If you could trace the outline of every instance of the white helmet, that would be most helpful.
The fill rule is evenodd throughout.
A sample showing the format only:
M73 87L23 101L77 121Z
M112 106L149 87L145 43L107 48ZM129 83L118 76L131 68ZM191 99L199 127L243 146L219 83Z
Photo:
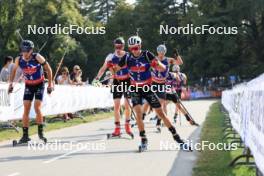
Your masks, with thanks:
M139 45L141 45L142 41L140 37L138 36L131 36L128 40L128 46Z
M161 52L165 54L166 54L167 50L167 49L165 45L162 44L157 47L157 52Z
M180 72L180 68L179 65L175 65L172 67L172 71L175 72Z

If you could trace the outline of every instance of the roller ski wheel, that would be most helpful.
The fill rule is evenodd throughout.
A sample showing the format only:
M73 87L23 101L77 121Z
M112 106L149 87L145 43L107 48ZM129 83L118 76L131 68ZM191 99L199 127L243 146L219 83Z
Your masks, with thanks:
M17 146L18 143L17 140L13 140L12 143L13 147Z
M130 139L134 139L134 134L132 133L126 133L132 138Z
M39 139L42 140L46 145L47 141L47 138L44 137Z
M139 152L140 153L141 153L147 150L147 145L148 147L147 140L146 138L145 141L141 141L141 143L138 148Z
M121 138L121 134L115 135L117 134L109 134L111 133L107 134L107 139L117 138Z

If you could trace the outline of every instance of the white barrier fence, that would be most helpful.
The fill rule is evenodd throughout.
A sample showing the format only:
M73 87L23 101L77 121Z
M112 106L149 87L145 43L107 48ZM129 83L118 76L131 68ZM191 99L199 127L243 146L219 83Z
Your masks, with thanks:
M223 105L229 113L232 125L235 129L240 135L246 146L249 147L255 160L256 164L263 174L264 172L264 73L262 75L245 84L241 84L235 87L231 90L224 91L222 94L222 103Z
M85 86L55 85L55 91L50 95L48 95L46 89L45 90L43 103L42 107L42 111L43 115L53 115L72 112L76 112L82 110L96 108L105 108L113 106L113 102L112 95L110 92L110 88L102 88L90 86ZM21 119L23 111L23 104L24 84L17 84L15 85L13 93L8 95L7 91L8 87L8 84L0 84L0 121L4 121L16 119ZM32 105L32 108L30 114L31 118L35 117L35 113Z

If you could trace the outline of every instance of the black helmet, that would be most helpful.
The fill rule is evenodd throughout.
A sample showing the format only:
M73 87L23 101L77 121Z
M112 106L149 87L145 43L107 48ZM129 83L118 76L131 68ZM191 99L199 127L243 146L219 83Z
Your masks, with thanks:
M20 48L22 52L25 51L23 52L27 52L34 48L34 43L32 41L28 40L23 40L21 43Z
M124 46L125 42L124 39L121 37L119 37L114 40L114 44L123 44Z

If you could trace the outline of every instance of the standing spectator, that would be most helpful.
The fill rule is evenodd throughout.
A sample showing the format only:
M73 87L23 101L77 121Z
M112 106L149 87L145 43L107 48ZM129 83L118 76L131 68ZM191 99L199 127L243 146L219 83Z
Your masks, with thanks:
M4 65L1 71L0 76L0 81L3 82L8 82L10 74L9 69L9 65L13 63L13 57L9 56L5 57Z
M60 74L57 78L57 81L59 85L68 85L72 84L72 82L70 78L69 71L67 67L62 67L61 72L61 76ZM63 114L63 117L64 121L70 120L69 113L65 113L67 114Z

